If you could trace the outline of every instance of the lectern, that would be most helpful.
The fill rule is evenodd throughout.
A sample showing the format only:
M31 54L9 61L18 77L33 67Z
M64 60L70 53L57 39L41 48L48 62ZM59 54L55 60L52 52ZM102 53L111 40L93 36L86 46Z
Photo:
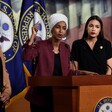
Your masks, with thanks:
M49 86L53 88L53 92L54 108L54 112L93 112L94 110L94 108L98 101L103 98L108 96L112 97L112 76L104 75L100 76L43 76L45 77L39 76L33 77L29 77L28 82L29 86L35 87L33 86L39 87L43 87L43 86L47 88Z

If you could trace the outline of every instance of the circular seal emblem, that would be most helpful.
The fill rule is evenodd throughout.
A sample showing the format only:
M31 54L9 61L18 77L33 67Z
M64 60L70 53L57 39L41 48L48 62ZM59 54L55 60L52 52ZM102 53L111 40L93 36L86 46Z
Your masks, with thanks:
M5 2L4 1L0 1L1 6L0 11L0 28L1 26L0 35L0 44L2 51L3 51L6 62L7 62L11 60L14 58L18 50L19 46L19 40L16 34L16 30L14 22L14 16L13 18L12 8Z
M106 97L102 99L97 103L97 105L95 107L94 112L112 112L112 98L110 97Z
M21 17L20 25L19 30L19 36L21 44L21 45L25 44L27 40L31 37L32 31L32 26L38 22L39 22L38 28L38 32L36 36L42 39L43 40L45 40L47 35L49 35L49 28L48 24L47 17L45 10L38 2L35 2L35 5L30 5L25 11L20 14L22 14Z

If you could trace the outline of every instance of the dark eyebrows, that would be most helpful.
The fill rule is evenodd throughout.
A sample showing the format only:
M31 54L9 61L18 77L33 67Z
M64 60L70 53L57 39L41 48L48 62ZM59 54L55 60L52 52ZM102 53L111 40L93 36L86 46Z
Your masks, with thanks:
M93 26L100 27L102 25L98 24L100 25L95 25L91 23L87 25L89 26Z

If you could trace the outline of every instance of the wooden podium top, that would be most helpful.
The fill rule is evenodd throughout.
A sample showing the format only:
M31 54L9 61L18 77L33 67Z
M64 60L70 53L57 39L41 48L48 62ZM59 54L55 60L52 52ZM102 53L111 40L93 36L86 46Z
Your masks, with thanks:
M46 86L61 87L70 87L79 86L83 86L98 85L112 85L112 76L106 75L101 75L97 76L43 76L29 77L28 80L28 85L33 87L36 86Z

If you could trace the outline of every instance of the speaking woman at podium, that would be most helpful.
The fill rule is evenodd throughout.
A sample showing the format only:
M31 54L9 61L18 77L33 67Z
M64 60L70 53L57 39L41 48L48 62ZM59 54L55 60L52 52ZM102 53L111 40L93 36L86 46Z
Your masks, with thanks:
M38 24L40 23L35 24L32 29L32 33L31 37L28 41L23 47L24 48L23 53L23 59L26 61L33 60L31 59L36 58L37 62L36 64L34 76L67 76L69 72L70 66L70 50L69 45L63 42L62 39L66 36L68 28L68 18L64 15L60 13L56 13L52 15L51 15L49 19L49 23L51 34L52 34L50 38L47 40L34 41L37 33L38 31ZM53 112L53 102L52 89L50 88L42 88L36 87L34 88L30 88L25 97L28 101L30 101L31 112Z

